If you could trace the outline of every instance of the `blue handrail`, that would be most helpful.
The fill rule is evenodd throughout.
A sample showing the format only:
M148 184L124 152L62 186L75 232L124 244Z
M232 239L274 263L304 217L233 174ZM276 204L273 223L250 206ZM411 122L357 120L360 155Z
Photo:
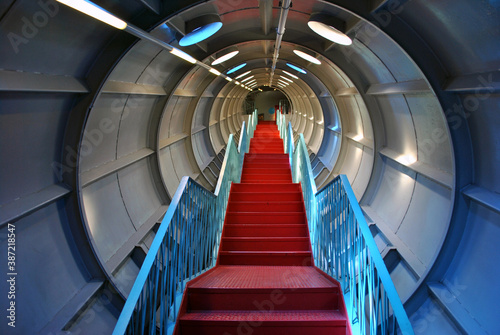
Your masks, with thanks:
M295 149L293 145L293 134L291 123L284 127L285 117L278 112L277 117L278 128L282 131L281 136L286 140L285 149L291 157L293 182L301 183L308 220L315 265L339 281L342 287L352 325L359 329L360 334L398 334L413 335L414 332L405 310L380 253L346 175L340 175L321 189L317 191L304 138L301 133Z
M135 334L157 334L156 328L160 328L160 334L166 334L175 324L182 294L188 281L215 266L228 200L231 183L240 181L244 154L249 150L249 140L252 136L257 122L257 116L255 111L249 118L248 126L243 122L240 140L237 149L232 133L229 137L227 148L215 192L210 192L189 177L183 177L161 223L123 308L112 335Z

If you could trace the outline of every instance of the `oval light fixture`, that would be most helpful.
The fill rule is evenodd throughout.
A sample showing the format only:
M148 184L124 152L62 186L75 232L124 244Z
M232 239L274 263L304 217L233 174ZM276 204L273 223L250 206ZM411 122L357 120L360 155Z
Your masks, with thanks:
M213 35L222 27L222 23L219 16L216 14L207 14L198 17L186 22L186 30L187 34L179 41L179 46L187 46L195 44L200 42L208 38Z
M306 74L308 73L303 69L299 67L289 63L286 63L286 65L295 70L301 73Z
M321 64L321 61L314 57L306 53L299 50L293 50L294 53L298 56L312 63L319 65Z
M212 66L215 65L222 63L236 56L239 52L240 51L236 50L228 53L218 58L211 63Z
M242 63L242 64L236 66L230 69L227 73L228 74L234 73L235 72L239 70L247 65L246 63Z
M353 40L340 30L344 30L345 26L345 22L333 17L328 16L323 14L313 14L308 22L308 26L316 33L321 36L333 42L343 45L351 45Z

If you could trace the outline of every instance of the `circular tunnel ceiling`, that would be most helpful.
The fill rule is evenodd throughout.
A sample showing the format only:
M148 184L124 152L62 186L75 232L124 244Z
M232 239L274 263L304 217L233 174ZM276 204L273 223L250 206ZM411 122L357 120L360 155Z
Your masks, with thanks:
M303 133L310 153L317 186L322 187L340 173L347 175L367 217L378 245L403 300L409 299L432 268L447 235L453 210L456 171L452 137L443 111L444 107L429 80L404 49L374 24L337 5L316 1L296 1L288 12L276 70L271 70L280 8L276 0L270 6L254 1L209 1L188 8L167 19L149 33L209 65L221 55L235 49L239 51L236 56L213 67L223 74L243 63L247 65L229 75L232 79L251 70L238 81L253 76L248 82L257 87L268 85L273 72L272 86L279 88L289 99L293 108L287 117L296 133ZM85 228L101 265L118 290L126 296L132 284L130 280L138 270L131 254L120 255L121 247L140 230L146 251L154 233L155 223L150 220L166 206L184 175L189 175L208 188L213 188L215 159L223 150L231 133L237 133L246 117L243 104L249 91L199 66L186 62L147 40L136 41L121 57L104 81L89 110L80 143L79 176L80 202ZM219 14L223 27L208 39L188 47L179 47L179 41L185 34L185 23L205 14ZM318 12L328 15L343 23L353 43L347 46L335 44L314 33L307 25L311 15ZM314 56L322 64L314 64L298 56L293 50L300 50ZM287 63L303 68L305 74L290 68ZM276 81L285 76L280 86Z

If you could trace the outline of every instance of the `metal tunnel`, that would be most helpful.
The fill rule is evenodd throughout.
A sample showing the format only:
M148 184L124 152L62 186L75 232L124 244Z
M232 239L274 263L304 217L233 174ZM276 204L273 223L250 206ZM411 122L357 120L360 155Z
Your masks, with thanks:
M245 62L245 66L231 74L232 79L251 70L253 92L177 57L149 40L141 40L51 0L3 0L0 4L0 241L1 247L0 334L110 334L159 225L182 177L188 175L210 190L214 187L229 134L238 132L247 114L249 99L264 118L272 119L267 103L278 96L287 101L294 133L304 133L318 189L340 174L347 174L417 334L499 334L498 305L500 298L500 50L500 0L313 0L293 1L287 13L275 69L273 59L282 3L277 0L240 0L180 1L152 0L95 0L95 4L208 65L220 56L237 49L237 56L212 67L223 73ZM178 42L186 33L186 23L206 14L219 15L223 27L208 39L184 48ZM344 46L331 42L313 32L306 24L315 12L334 17L354 43ZM15 286L10 282L8 248L15 241ZM279 87L269 79L284 76L286 71L297 77ZM297 56L295 49L315 56L322 64L314 64ZM9 307L15 301L15 329L9 323ZM286 64L301 68L307 73L300 73ZM8 298L14 288L15 298Z

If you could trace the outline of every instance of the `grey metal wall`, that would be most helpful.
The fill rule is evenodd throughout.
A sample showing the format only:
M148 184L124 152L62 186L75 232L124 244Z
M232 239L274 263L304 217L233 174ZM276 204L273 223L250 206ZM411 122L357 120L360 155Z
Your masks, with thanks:
M11 0L0 3L0 248L7 250L8 223L16 226L16 332L1 317L0 332L21 334L70 332L86 334L109 333L180 178L188 174L210 188L211 182L203 171L245 119L242 107L247 91L175 57L157 47L135 39L49 0ZM289 14L276 74L281 76L287 60L309 71L283 90L295 108L289 118L296 132L305 133L319 187L341 172L349 177L418 334L446 333L497 334L500 330L493 312L500 297L499 281L500 201L499 153L500 5L497 1L451 0L439 1L341 1L296 1ZM97 2L103 7L175 46L183 32L183 22L204 12L219 12L225 26L209 41L184 49L199 60L211 63L216 52L236 46L241 54L217 68L221 71L245 61L249 65L235 74L251 69L260 84L267 81L279 12L278 1L242 1L176 2L156 0L102 1ZM343 47L322 40L306 26L310 13L324 11L344 20L354 45ZM301 60L291 51L298 46L316 53L322 63L319 67ZM0 309L5 311L8 305L6 280L1 280ZM0 268L7 268L7 258L1 252Z

